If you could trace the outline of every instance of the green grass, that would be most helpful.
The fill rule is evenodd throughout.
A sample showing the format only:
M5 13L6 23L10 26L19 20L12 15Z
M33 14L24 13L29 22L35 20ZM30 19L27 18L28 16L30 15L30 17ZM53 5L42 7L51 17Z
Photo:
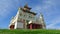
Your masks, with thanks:
M12 30L4 29L0 29L0 34L60 34L60 30L47 30L39 29L27 30L29 29L25 30L21 29Z

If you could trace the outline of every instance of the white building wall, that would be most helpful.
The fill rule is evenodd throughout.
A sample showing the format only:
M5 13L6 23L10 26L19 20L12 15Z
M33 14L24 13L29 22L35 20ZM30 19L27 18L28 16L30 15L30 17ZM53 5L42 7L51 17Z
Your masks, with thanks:
M15 22L15 26L14 29L18 28L17 27L17 22Z
M17 28L24 28L23 23L19 22L17 22Z
M15 26L14 29L17 29L17 28L23 28L23 23L20 22L18 22L18 19L20 19L18 18L19 17L19 12L21 11L19 9L16 16L16 22L15 22ZM19 8L20 9L20 8Z

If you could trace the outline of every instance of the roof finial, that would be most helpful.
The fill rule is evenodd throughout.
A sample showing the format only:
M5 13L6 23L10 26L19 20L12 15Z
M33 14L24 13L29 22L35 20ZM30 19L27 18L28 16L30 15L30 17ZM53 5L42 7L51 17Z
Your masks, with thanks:
M40 14L40 18L43 18L43 15L41 11Z
M29 9L30 10L32 8L28 7L28 6L27 2L24 7L25 8Z

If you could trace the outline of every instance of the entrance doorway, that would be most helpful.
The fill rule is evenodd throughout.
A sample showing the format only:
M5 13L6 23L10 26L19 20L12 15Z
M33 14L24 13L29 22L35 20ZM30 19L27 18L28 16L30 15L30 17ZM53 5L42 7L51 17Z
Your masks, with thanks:
M27 25L27 29L42 29L42 25L41 24L37 24L33 23L35 24L32 23Z
M10 29L14 29L14 26L16 25L12 25L11 24Z

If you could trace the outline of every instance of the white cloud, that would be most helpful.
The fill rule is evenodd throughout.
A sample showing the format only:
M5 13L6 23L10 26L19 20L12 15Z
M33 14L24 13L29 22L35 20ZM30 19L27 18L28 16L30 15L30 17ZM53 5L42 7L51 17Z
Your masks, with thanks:
M49 18L52 14L56 14L57 12L57 6L58 4L56 3L60 3L56 0L44 0L43 2L42 11L45 11L47 16L49 16Z
M13 4L16 3L18 3L18 1L14 1L6 0L1 0L0 5L0 17L6 17L13 12L12 10L16 9L17 4Z
M60 24L60 16L58 17L57 17L51 21L51 24L47 25L47 29L60 29L60 27L59 26L55 26L56 24Z
M59 0L44 0L43 2L42 11L45 11L46 15L46 17L49 17L47 18L46 19L50 18L48 19L50 19L52 20L49 20L51 21L47 20L49 21L50 24L48 26L47 24L47 29L60 29L57 25L56 27L55 25L60 23L60 16L57 16L57 12L58 13L59 13L57 9L57 5L59 5ZM53 17L52 15L56 15L54 18ZM53 21L51 18L51 16L53 19ZM60 10L59 9L59 11L60 11ZM49 22L47 22L47 23L48 23Z
M0 27L2 28L8 28L9 23L10 21L10 17L15 14L16 10L17 10L18 4L19 3L18 0L0 0ZM14 12L14 13L13 14L13 12ZM4 23L4 26L3 25ZM3 27L2 27L2 26L3 26Z

